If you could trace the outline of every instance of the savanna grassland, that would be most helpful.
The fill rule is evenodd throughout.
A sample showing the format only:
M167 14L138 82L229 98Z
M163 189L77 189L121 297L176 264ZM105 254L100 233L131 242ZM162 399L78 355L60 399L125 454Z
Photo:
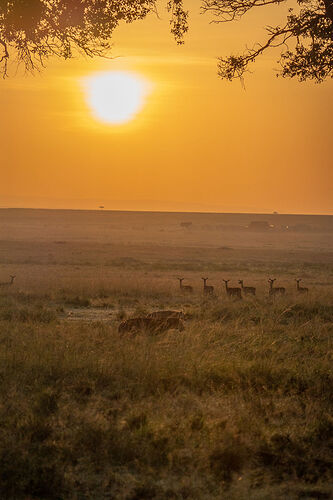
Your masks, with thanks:
M20 210L0 210L0 281L7 281L10 275L17 275L13 285L0 287L0 498L5 499L288 499L332 499L333 427L332 341L333 325L333 244L332 217L266 215L178 214ZM160 309L174 309L186 312L185 330L153 335L146 333L120 336L117 329L121 320ZM228 299L221 280L230 279L230 286L237 286L238 279L258 288L256 297L246 297L241 301ZM268 297L268 277L277 278L277 285L286 287L286 296L274 299ZM208 277L216 292L214 297L203 296L201 277ZM246 228L252 221L267 220L272 227L260 232ZM194 287L194 294L183 295L176 277L181 276ZM310 293L297 295L295 281L299 276Z

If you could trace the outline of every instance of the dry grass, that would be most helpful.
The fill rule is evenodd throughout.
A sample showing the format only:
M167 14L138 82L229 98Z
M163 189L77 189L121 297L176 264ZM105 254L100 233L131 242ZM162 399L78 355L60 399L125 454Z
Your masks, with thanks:
M100 243L92 250L90 242L80 242L80 261L72 244L56 244L52 262L43 261L53 243L33 247L25 239L5 242L6 274L17 273L17 284L0 294L0 497L6 499L185 499L330 499L332 489L332 408L333 394L332 373L333 293L328 284L332 271L331 255L314 247L305 254L280 249L272 260L259 249L251 251L237 250L222 261L217 249L164 247L133 245L112 254ZM121 318L159 308L181 309L189 313L185 332L172 331L159 336L140 335L120 338L116 330ZM227 300L221 285L222 277L243 278L258 286L258 296L240 301ZM266 272L274 275L278 268L279 283L290 287L286 297L271 302L267 296ZM207 260L217 266L210 274L213 285L219 284L217 298L202 297L200 278ZM173 275L174 266L199 287L193 296L181 296ZM301 269L311 290L309 296L296 296L293 279ZM145 267L135 268L134 258L145 263ZM82 314L76 322L67 313ZM106 257L114 263L103 266ZM188 271L187 262L192 262L193 270Z
M134 338L119 338L115 323L70 323L57 320L54 309L32 303L22 305L22 296L1 297L1 356L0 369L2 400L0 411L2 452L0 458L1 475L0 490L2 498L106 498L287 498L300 498L302 490L306 498L329 498L332 460L329 438L333 432L332 407L332 297L319 301L318 297L296 300L290 307L286 302L246 301L242 303L198 300L191 307L193 319L188 321L185 333L173 332L155 338L142 334Z

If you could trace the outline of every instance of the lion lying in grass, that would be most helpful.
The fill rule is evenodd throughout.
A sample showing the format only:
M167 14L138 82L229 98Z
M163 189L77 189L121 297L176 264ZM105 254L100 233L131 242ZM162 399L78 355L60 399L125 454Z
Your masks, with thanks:
M168 316L164 318L154 316L156 317L143 317L131 318L124 321L119 325L118 329L119 333L126 333L131 332L146 331L153 334L159 334L164 332L170 329L176 329L182 332L185 328L183 321L178 317Z

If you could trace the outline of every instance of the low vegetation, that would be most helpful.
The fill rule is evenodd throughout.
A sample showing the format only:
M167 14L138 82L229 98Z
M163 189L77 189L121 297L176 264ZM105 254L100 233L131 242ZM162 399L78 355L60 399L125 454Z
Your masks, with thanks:
M117 331L120 308L116 306L109 322L65 321L61 312L70 304L81 308L90 306L79 298L72 303L65 298L61 306L48 298L13 291L0 296L0 351L1 405L0 498L62 498L168 499L249 498L330 498L332 482L333 382L331 370L333 321L332 295L284 298L272 301L266 297L237 301L215 298L173 296L171 302L187 312L186 331L172 331L157 336L141 335L120 337ZM147 311L147 300L143 292L135 307L143 313ZM125 307L121 310L127 318L132 312Z

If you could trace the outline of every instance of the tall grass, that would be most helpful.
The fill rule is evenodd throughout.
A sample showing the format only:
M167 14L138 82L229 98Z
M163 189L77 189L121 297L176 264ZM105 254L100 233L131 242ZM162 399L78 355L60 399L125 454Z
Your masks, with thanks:
M134 337L119 338L116 318L108 323L63 322L57 312L58 302L46 297L13 293L0 299L0 442L0 498L117 499L217 498L330 498L332 482L332 450L330 441L333 429L332 349L333 311L331 297L318 294L271 301L266 297L239 302L218 299L206 300L199 296L188 298L164 295L164 304L186 308L191 318L182 333L172 331L156 337L139 334ZM152 298L151 291L137 298L137 307L157 306L162 296ZM118 298L118 305L126 299L126 294Z

